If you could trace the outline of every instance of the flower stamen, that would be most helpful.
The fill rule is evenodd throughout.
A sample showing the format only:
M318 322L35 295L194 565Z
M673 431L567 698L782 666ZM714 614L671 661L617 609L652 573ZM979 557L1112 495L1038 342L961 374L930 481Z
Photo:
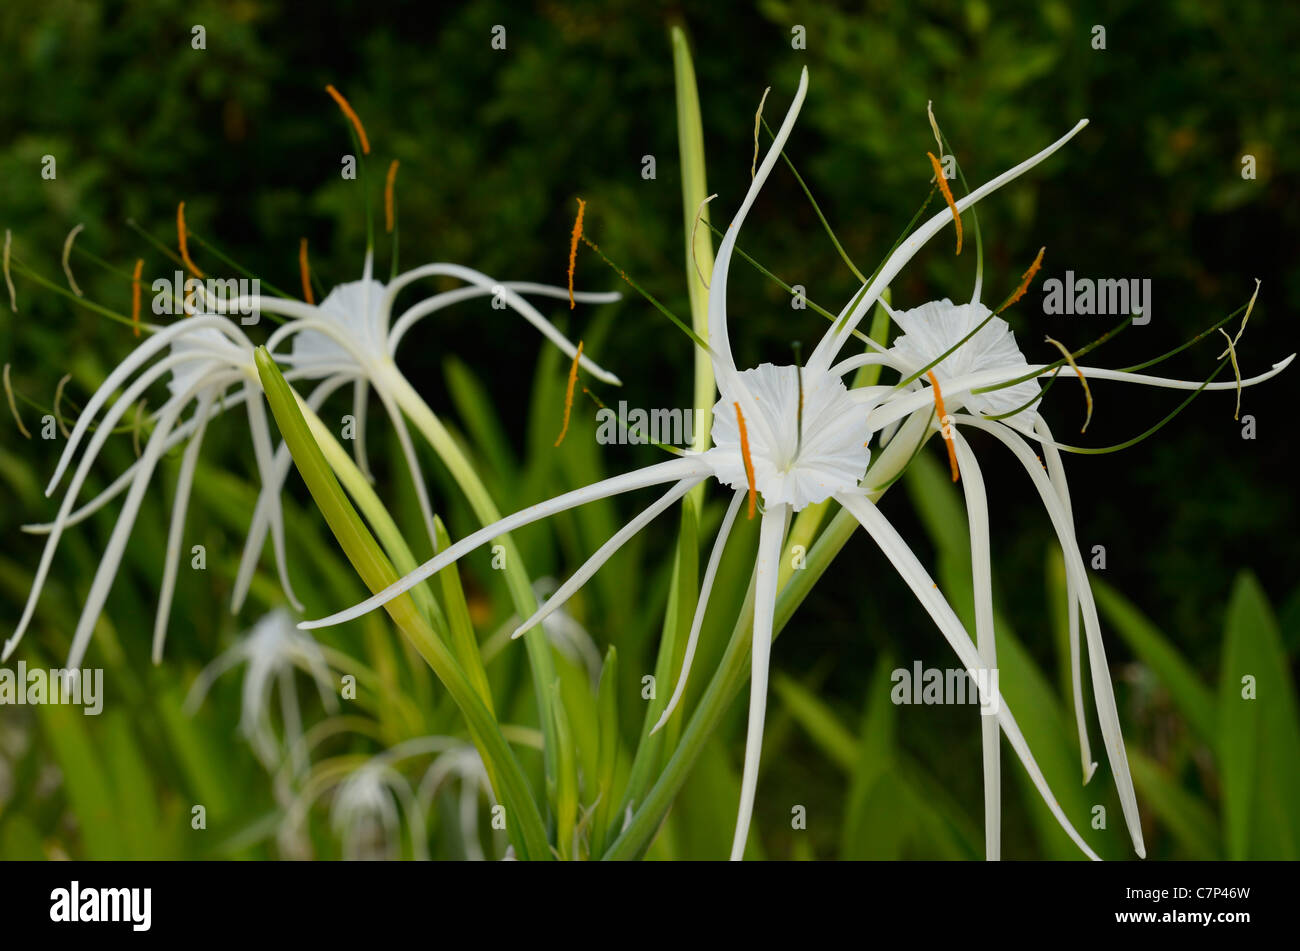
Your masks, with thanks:
M574 273L576 265L576 254L579 241L582 237L583 222L586 202L578 197L578 209L571 237L568 271L568 285L570 309L575 309L574 288Z
M710 284L704 277L695 253L695 235L706 205L717 196L716 192L702 200L697 208L697 213L692 227L690 243L690 255L698 276L702 284L706 289L710 289Z
M1058 348L1069 365L1073 368L1083 387L1086 400L1086 414L1085 421L1080 433L1086 432L1093 412L1093 399L1084 374L1075 361L1073 356L1067 348L1058 341L1048 336L1045 341L1052 344Z
M1240 340L1243 333L1257 297L1260 285L1259 279L1255 280L1256 285L1255 290L1248 304L1240 327L1238 331L1231 341L1233 345ZM1217 359L1221 360L1229 354L1230 350L1226 350L1218 355Z
M9 295L11 311L17 313L15 288L12 279L10 269L11 235L11 231L6 228L3 252L3 272Z
M930 152L926 152L934 171L937 184L954 217L956 236L956 254L960 256L962 245L963 232L961 218L939 160Z
M132 322L133 336L140 337L141 279L144 260L140 257L135 264L132 279Z
M392 233L394 226L394 188L396 175L400 162L396 159L392 159L387 174L385 188L385 211L386 233Z
M57 383L55 392L53 406L53 412L61 432L65 439L70 438L70 433L61 414L61 402L65 386L72 378L71 374L65 374Z
M1021 282L1016 289L994 313L1000 314L1021 299L1027 291L1031 282L1041 266L1045 251L1045 246L1040 248L1036 257L1022 277Z
M299 266L301 283L304 300L310 305L314 306L315 302L310 280L310 270L308 252L308 239L304 236L300 242L299 257Z
M178 244L183 263L199 279L205 278L204 272L195 265L189 254L187 240L187 232L184 214L185 201L178 203L177 216Z
M759 150L759 131L762 119L762 113L764 104L771 87L769 86L764 91L755 115L754 132L754 145L753 158L751 164L751 183L756 175L756 167Z
M946 446L952 475L952 480L955 484L959 479L959 470L955 447L955 442L951 429L952 423L946 412L940 387L937 379L932 370L927 372L934 394L936 411L940 424L940 430Z
M736 412L742 456L748 485L747 518L752 521L755 514L757 493L754 469L750 448L746 424L739 403L734 401L733 405Z
M562 429L554 445L558 448L566 436L570 421L574 396L577 380L579 365L583 350L583 343L580 339L569 372L566 390Z
M22 421L17 408L14 391L12 386L10 372L10 363L5 363L3 369L3 383L7 398L9 407L21 434L28 439L32 438Z
M353 109L345 97L331 84L327 84L325 90L335 101L345 116L353 125L357 133L363 153L368 155L370 151L369 141L364 128L358 115Z
M70 265L70 255L74 239L84 228L84 224L80 223L71 229L67 236L63 247L62 264L70 289L79 297L84 297L83 293L75 281Z
M1235 340L1224 330L1220 328L1219 332L1223 334L1228 343L1226 352L1230 357L1236 381L1236 407L1234 413L1234 421L1239 419L1242 386L1242 382L1238 363L1235 352Z

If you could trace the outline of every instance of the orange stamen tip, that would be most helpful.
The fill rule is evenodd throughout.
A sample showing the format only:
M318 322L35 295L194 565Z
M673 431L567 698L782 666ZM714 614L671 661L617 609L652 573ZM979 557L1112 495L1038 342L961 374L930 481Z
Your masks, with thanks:
M745 420L738 402L733 402L736 412L743 460L748 486L748 495L747 518L752 520L755 514L756 506L756 485L755 476Z
M1041 247L1036 257L1030 266L1022 276L1021 282L1013 293L998 309L999 314L1014 304L1025 295L1034 277L1040 269L1045 252L1045 247Z
M142 258L136 261L134 268L132 282L132 315L133 333L136 338L140 336L141 283L141 279L144 262Z
M356 131L364 154L368 155L370 151L369 141L364 128L359 117L345 97L332 85L327 85L324 90L331 96L354 127Z
M574 275L576 264L576 255L579 240L583 238L583 222L586 202L578 197L578 209L571 237L568 271L568 286L570 310L575 309L574 288Z
M960 256L963 240L963 230L961 218L939 160L933 153L926 152L935 174L937 184L944 198L954 217L956 236L956 254Z
M301 282L304 300L310 305L315 304L313 291L311 285L308 252L308 239L304 236L300 242L300 247L298 256Z
M394 226L394 188L396 175L399 165L398 159L393 159L390 164L386 178L385 193L385 211L386 233L392 233Z
M940 386L932 370L926 372L934 393L936 409L940 423L940 430L947 449L952 477L954 483L959 480L959 470L955 447L955 442L950 428L952 424L949 420L944 404Z
M580 339L570 368L567 382L562 429L554 445L557 449L566 437L569 426L579 367L583 351L583 343Z
M195 265L189 254L187 240L187 231L184 214L185 201L178 203L177 216L178 244L183 263L199 279L206 278L204 272Z

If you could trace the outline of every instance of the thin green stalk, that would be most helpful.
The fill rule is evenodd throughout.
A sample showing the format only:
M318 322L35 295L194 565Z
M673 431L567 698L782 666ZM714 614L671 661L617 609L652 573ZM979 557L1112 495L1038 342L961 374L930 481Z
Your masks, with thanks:
M679 151L681 163L686 274L693 328L699 337L708 341L708 284L712 279L714 258L707 207L703 204L708 195L701 112L693 63L686 35L678 25L671 28ZM710 442L711 416L716 390L711 354L702 349L696 349L694 368L694 416L696 427L693 449L698 452L708 450ZM698 516L702 503L702 486L689 494ZM706 227L696 228L697 215Z

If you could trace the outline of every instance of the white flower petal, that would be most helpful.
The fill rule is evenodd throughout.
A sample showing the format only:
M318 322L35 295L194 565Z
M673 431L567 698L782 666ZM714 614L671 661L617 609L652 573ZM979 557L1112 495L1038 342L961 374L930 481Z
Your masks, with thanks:
M865 496L845 494L837 500L857 518L906 582L972 676L983 668L983 662L973 642L949 604L896 530ZM1095 860L1099 858L1069 821L1052 793L1000 691L997 696L997 717L1004 731L1041 796L1062 828L1088 857Z
M791 511L788 505L773 505L762 516L755 574L751 683L746 745L737 822L730 856L733 861L742 860L748 836L758 779L767 696L768 678L781 550Z

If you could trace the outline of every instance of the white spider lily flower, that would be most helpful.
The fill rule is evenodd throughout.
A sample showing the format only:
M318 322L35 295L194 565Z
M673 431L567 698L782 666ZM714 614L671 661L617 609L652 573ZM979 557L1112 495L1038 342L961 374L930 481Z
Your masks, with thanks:
M401 856L403 816L409 832L411 855L419 860L428 859L426 816L430 813L435 795L450 782L459 782L458 817L463 851L469 860L485 859L479 836L480 798L495 803L487 770L474 747L463 739L434 735L407 740L370 758L358 767L344 772L324 769L306 782L300 792L288 805L278 834L284 850L293 854L309 809L330 789L335 789L330 812L331 826L341 841L344 859L393 859ZM415 786L398 767L400 762L432 754L432 759Z
M578 354L575 346L520 295L527 294L558 299L569 297L566 289L527 282L500 282L470 268L448 263L427 264L403 273L386 285L373 278L373 253L366 252L361 280L338 285L318 305L281 298L243 297L230 301L207 301L209 307L229 314L249 308L293 318L270 335L266 346L276 360L298 376L315 379L326 378L330 392L347 382L353 386L354 452L359 469L370 479L370 469L365 448L369 391L373 387L398 437L429 538L434 541L433 511L406 421L409 416L420 425L441 430L441 425L395 364L396 351L408 330L424 317L470 298L492 295L523 317L570 358ZM264 544L268 523L266 505L260 499L233 592L232 606L237 611L251 584L256 555ZM416 281L431 277L451 277L467 285L433 295L409 307L392 320L397 293ZM273 465L274 479L263 486L265 501L277 497L292 460L283 446ZM606 303L621 299L620 292L574 292L575 302ZM583 355L579 364L599 380L617 385L620 379ZM287 341L291 345L288 353L276 353Z
M414 795L405 777L386 764L372 762L362 766L347 776L339 785L330 812L330 824L341 841L343 858L348 861L393 860L401 857L401 806L405 806L409 822L412 853L417 860L428 859L423 817L414 805Z
M45 525L24 526L29 531L48 535L25 610L13 635L5 643L2 659L8 659L30 624L62 533L125 491L127 497L93 580L74 635L67 666L79 668L120 563L146 491L163 453L188 438L177 478L152 649L156 660L160 658L175 582L190 491L208 420L223 407L243 403L247 412L256 463L264 485L269 481L272 456L271 440L250 342L238 325L223 316L203 313L154 330L107 377L76 421L45 493L51 496L76 460L55 521ZM150 418L153 429L140 457L104 491L77 511L73 508L97 457L116 426L153 384L167 377L170 396ZM271 510L278 568L287 596L298 606L285 571L284 538L277 499ZM181 416L192 403L195 409L183 423ZM228 398L227 392L238 385L242 391ZM110 398L121 388L121 395L109 406Z
M1099 722L1130 835L1139 857L1146 853L1096 608L1074 531L1070 497L1059 447L1034 403L1041 392L1036 379L1025 379L1049 367L1031 366L1017 346L1009 325L977 300L959 306L947 299L896 312L881 302L903 333L886 353L850 358L834 368L843 373L867 363L884 363L907 380L928 371L938 380L947 417L931 421L935 395L915 378L903 395L878 401L870 416L875 426L891 427L908 416L910 434L926 425L951 439L963 484L970 523L977 637L980 653L991 668L996 663L987 503L977 459L957 429L964 424L988 430L1011 448L1034 482L1051 517L1066 563L1073 697L1085 785L1095 771L1084 716L1078 619L1083 618ZM994 725L985 720L983 741L985 761L987 857L997 858L1001 850L996 831L1000 825L999 749ZM1079 368L1084 377L1195 391L1203 384L1093 367ZM1241 386L1255 385L1281 372L1293 359L1289 357L1264 374L1241 382ZM1025 442L1026 437L1042 443L1046 470ZM978 390L994 381L1022 381L985 392ZM1208 389L1237 389L1237 382L1207 385Z
M266 311L291 317L270 338L271 347L293 336L294 352L279 359L288 364L285 378L321 380L304 402L314 412L339 388L352 382L357 399L358 446L364 438L366 388L373 382L397 430L432 538L432 514L412 444L395 399L409 407L419 399L393 363L392 355L405 332L420 318L474 296L497 294L572 357L577 350L519 294L567 298L566 290L530 283L500 284L475 271L455 265L427 265L404 274L387 287L370 279L371 255L367 255L363 281L337 287L319 307L277 298L246 297L228 301L207 299L204 311L165 326L146 325L150 333L104 381L76 422L45 494L53 494L84 441L87 445L53 523L23 526L26 531L49 536L24 613L0 656L5 661L17 646L30 623L61 535L125 492L126 500L74 634L67 667L79 667L117 571L147 487L163 454L188 439L177 478L153 640L153 660L160 663L176 581L190 492L208 420L219 412L242 403L246 409L261 489L248 531L232 595L231 612L241 610L269 532L282 590L295 610L303 610L290 582L280 497L292 461L286 446L273 447L250 342L242 328L223 314ZM149 387L165 377L171 396L149 419L154 428L143 454L96 497L74 511L73 506L108 435ZM387 330L394 295L411 281L430 276L454 276L470 285L438 294L412 306ZM620 293L575 293L575 300L597 303L619 300ZM584 366L598 378L616 383L619 379L583 357ZM109 399L130 380L130 385L110 407ZM186 421L180 420L190 402L196 406Z
M305 672L314 681L324 707L332 713L339 709L334 682L323 653L313 638L298 630L290 613L285 608L278 608L261 618L249 631L202 670L187 695L186 709L191 715L195 713L217 679L240 664L247 665L243 677L239 729L267 770L273 772L290 757L295 761L289 764L295 774L301 775L307 765L302 743L303 731L301 710L294 671ZM278 686L283 738L279 739L273 723L271 693Z
M492 804L496 804L489 776L479 753L472 744L462 742L435 757L419 783L416 794L417 801L426 814L431 808L434 797L444 785L455 779L459 784L458 797L458 820L463 850L468 861L484 861L486 857L479 838L480 802L484 797Z
M756 564L750 711L742 789L731 858L742 858L756 791L780 555L791 514L814 501L833 498L854 515L890 559L978 683L988 684L986 665L954 612L908 547L870 499L863 485L883 484L885 477L871 478L882 465L896 470L907 461L886 450L868 472L867 442L874 429L868 412L891 388L872 387L856 393L846 389L832 363L854 311L848 310L830 329L805 367L764 365L741 373L736 369L729 345L726 306L727 275L739 228L783 149L807 91L807 70L803 71L796 96L718 250L709 297L709 348L720 394L713 425L714 447L702 453L691 453L540 502L464 538L397 582L354 607L299 626L313 628L340 623L374 610L497 536L587 502L654 485L674 483L667 493L613 536L516 633L523 633L562 605L613 553L649 522L710 475L736 489L706 569L679 684L665 716L680 697L727 534L751 485L743 457L748 453L753 474L752 490L762 495L764 505ZM1058 822L1089 857L1097 858L1056 803L1006 703L997 695L984 698ZM946 211L920 227L885 264L891 275L951 218ZM964 199L968 205L1039 162L1067 140L1069 136Z

